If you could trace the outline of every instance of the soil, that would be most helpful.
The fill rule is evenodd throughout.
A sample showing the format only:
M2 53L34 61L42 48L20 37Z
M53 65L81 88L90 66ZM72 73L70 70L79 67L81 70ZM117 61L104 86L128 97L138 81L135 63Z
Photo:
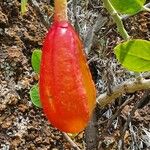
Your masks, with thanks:
M63 136L61 132L55 128L48 122L40 108L37 108L31 103L29 95L29 91L34 84L37 83L37 75L33 71L31 64L31 56L34 49L42 47L42 43L44 36L47 31L46 26L42 23L39 15L31 4L28 5L28 10L25 15L22 16L20 13L20 0L7 0L3 1L1 0L0 3L0 150L55 150L72 149L70 144L68 142ZM130 34L131 34L135 37L150 40L150 31L149 33L150 25L150 13L142 13L128 20L126 27ZM137 110L133 118L133 124L138 127L143 127L149 129L150 116L149 105L147 105ZM115 141L119 136L119 129L115 130L111 136L107 131L99 137L99 140L107 141L107 140L111 141L111 145L112 149L117 149L112 146L115 142ZM74 140L81 149L83 149L83 139L84 132L83 132L74 138ZM126 106L122 111L122 115L121 120L122 122L126 120L127 112L132 108L133 104L132 102L131 104ZM106 116L101 116L103 117L97 119L101 122L107 120ZM100 132L104 129L106 124L104 124L98 127ZM101 142L100 144L102 149L107 149L105 143ZM117 34L113 31L114 35L112 39L111 44L116 42L114 37ZM135 101L137 101L139 97L140 93L135 93L136 96ZM42 8L47 8L47 4L43 2ZM100 111L104 112L106 111L111 107L108 107ZM97 75L97 70L92 72L97 76ZM50 9L49 12L48 16L52 15ZM113 112L117 111L112 107ZM97 63L99 62L94 62L98 67ZM94 76L95 80L98 78ZM126 134L126 139L128 136ZM94 70L93 68L90 70Z

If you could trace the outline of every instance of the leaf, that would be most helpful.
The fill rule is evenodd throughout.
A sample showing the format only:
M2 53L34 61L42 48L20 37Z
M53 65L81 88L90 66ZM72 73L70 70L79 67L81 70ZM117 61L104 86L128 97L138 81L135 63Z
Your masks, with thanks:
M28 0L21 0L21 12L23 16L26 11L27 10L26 7Z
M133 39L135 40L130 40L126 42L122 43L118 45L114 48L115 52L117 58L123 66L129 70L133 71L138 72L150 71L150 41L143 40L139 39Z
M37 49L33 51L31 60L32 66L35 72L38 73L39 73L40 69L40 64L42 51L38 49Z
M36 106L41 108L42 106L41 105L39 93L39 89L38 84L37 84L33 86L30 91L30 96L32 103Z
M132 15L135 14L141 10L143 6L146 1L147 0L110 0L110 1L113 6L119 13Z

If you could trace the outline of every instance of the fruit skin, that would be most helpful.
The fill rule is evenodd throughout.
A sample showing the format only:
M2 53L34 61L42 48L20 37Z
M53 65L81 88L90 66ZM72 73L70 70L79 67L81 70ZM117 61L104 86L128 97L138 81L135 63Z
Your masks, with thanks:
M45 39L43 46L42 53L42 57L40 69L40 79L39 83L40 91L40 97L42 105L44 112L51 124L59 129L59 130L70 133L76 133L82 131L86 126L91 116L93 110L95 106L96 98L96 92L94 84L84 55L83 48L82 44L78 36L71 25L66 21L62 21L60 22L54 22L49 31Z

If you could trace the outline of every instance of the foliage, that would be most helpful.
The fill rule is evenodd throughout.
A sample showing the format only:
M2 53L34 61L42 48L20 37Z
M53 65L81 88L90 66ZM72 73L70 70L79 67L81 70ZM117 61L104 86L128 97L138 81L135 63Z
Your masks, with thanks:
M114 48L115 52L117 58L123 66L129 70L133 71L138 72L150 71L150 42L145 40L137 39L133 39L135 40L130 40L126 42L119 44Z
M35 73L39 74L40 68L41 57L42 51L39 49L35 49L32 54L31 61L31 63ZM30 97L33 104L37 107L41 107L41 104L39 94L39 88L38 84L37 84L33 86L30 91Z
M36 106L41 108L41 104L39 94L39 89L38 84L37 84L33 86L30 91L30 96L32 103Z
M119 13L132 15L142 10L144 7L145 0L125 0L127 1L119 0L103 0L104 3L106 8L109 12L110 13L116 12L116 14L112 15L113 18L117 26L118 31L123 38L124 38L125 42L119 44L114 48L116 57L120 61L121 65L129 70L137 72L141 72L150 71L150 42L145 40L136 39L132 40L130 40L130 37L125 29L120 16L119 17Z
M41 57L42 51L39 49L35 49L32 54L31 63L32 61L32 66L35 72L39 74L40 67ZM38 107L41 107L40 99L39 94L39 89L38 84L37 84L33 86L30 91L30 97L33 104Z
M110 0L111 3L116 10L120 13L124 14L128 14L132 15L135 14L141 10L146 0Z
M28 9L26 7L28 0L21 0L21 12L23 16L26 11Z
M34 70L34 72L39 73L40 69L40 64L42 51L38 49L35 49L32 54L32 56L31 60L32 66Z

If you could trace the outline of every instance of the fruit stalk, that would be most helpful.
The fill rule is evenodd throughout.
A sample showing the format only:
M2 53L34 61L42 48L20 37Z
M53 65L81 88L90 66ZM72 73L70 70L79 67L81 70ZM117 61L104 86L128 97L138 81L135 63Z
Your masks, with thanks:
M54 2L55 8L54 17L54 21L58 21L56 22L61 21L67 21L68 20L67 13L67 0L55 0Z

